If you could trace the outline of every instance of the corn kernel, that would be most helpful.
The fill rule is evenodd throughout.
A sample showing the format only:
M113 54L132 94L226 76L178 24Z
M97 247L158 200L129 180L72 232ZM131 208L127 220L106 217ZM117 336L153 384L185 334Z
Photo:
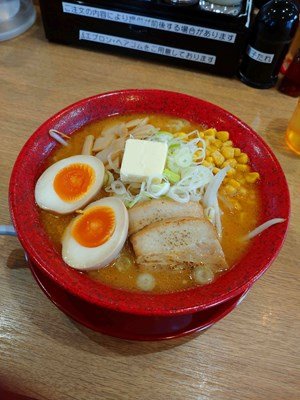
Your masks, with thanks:
M224 188L223 183L220 188L218 193L222 195L226 195L226 192Z
M236 180L234 179L230 179L229 182L229 184L233 186L234 188L238 188L240 187L240 183Z
M248 165L244 164L237 164L236 167L237 170L244 172L248 172L250 169L250 167Z
M199 135L201 138L204 138L205 134L204 136L204 132L200 132Z
M230 164L233 168L234 167L238 164L237 163L236 159L233 158L231 159L226 160L229 162L229 166Z
M234 143L230 140L228 140L224 142L223 145L224 147L228 146L232 146L233 144Z
M212 164L214 161L213 157L210 156L206 158L206 161Z
M193 160L194 162L201 159L202 158L202 154L203 154L201 150L199 150L195 152L193 156Z
M212 153L212 157L216 165L217 166L221 166L223 163L225 159L223 155L218 151L217 150Z
M247 190L245 188L241 187L240 186L239 193L241 196L246 196L247 192Z
M217 174L220 170L220 169L216 167L214 168L213 168L212 172L214 173L212 174Z
M212 165L212 164L208 162L205 160L204 160L201 165L205 166L206 167L211 167Z
M243 223L245 220L247 216L247 213L246 212L242 212L238 215L240 215L240 221Z
M232 199L231 202L235 210L236 210L240 211L242 208L242 207L240 203L240 202L234 199Z
M241 154L237 159L238 162L242 164L248 164L246 163L250 160L249 159L246 153L241 153Z
M225 160L223 164L223 167L225 167L229 165L232 167L235 167L237 165L237 161L234 159L227 159L229 160Z
M208 149L206 149L206 156L210 156L211 155L211 151Z
M224 184L224 185L228 183L229 182L229 178L226 176L223 181L222 184Z
M223 147L221 151L221 152L226 159L233 159L234 157L234 149L231 147Z
M248 174L247 174L245 178L248 183L253 183L257 181L260 177L259 173L255 172L253 172Z
M218 148L222 148L220 147L224 144L223 143L221 140L217 139L212 143Z
M232 168L228 171L227 172L227 176L230 177L236 174L236 170L233 168Z
M217 147L216 147L212 145L211 146L210 144L209 149L211 152L212 153L216 151L218 151Z
M234 148L234 156L237 157L241 155L241 150L238 148Z
M231 196L232 196L236 195L237 191L237 189L232 186L228 184L225 187L226 193Z
M203 132L205 136L215 136L216 134L216 129L212 128L208 129Z
M226 142L229 138L229 133L226 131L220 131L216 133L216 137L223 142Z

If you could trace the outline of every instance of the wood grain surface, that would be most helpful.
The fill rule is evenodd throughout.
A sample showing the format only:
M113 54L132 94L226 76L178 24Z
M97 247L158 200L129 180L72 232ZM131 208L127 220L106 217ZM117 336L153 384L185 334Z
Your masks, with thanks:
M188 70L120 56L72 48L47 42L38 16L37 22L29 31L15 39L0 44L0 137L0 224L10 224L10 218L7 197L9 179L14 162L21 148L32 133L44 120L65 106L82 98L106 91L125 88L158 88L186 93L213 102L235 114L255 129L273 149L283 168L289 184L292 202L292 215L287 239L279 256L265 275L257 282L241 305L223 320L202 334L164 342L128 342L94 333L77 325L60 312L39 289L26 265L21 247L17 238L0 236L0 383L16 391L40 400L140 399L221 400L242 399L295 400L300 398L300 348L299 344L300 328L299 316L300 296L299 280L300 184L299 158L288 150L284 141L284 133L289 119L296 104L296 99L282 95L276 89L258 90L247 87L235 79L226 79Z

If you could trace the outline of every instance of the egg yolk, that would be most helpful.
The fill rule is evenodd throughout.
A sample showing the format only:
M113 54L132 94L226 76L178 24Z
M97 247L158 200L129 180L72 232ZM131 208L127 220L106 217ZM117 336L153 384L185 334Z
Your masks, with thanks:
M75 223L72 230L72 235L75 240L81 245L85 247L97 247L105 243L112 235L115 229L115 214L112 208L105 206L92 207L84 212L84 213Z
M95 172L93 168L86 164L80 163L76 163L68 166L59 171L54 180L54 189L58 196L63 200L67 202L71 202L76 201L83 197L86 194L93 184L95 180Z

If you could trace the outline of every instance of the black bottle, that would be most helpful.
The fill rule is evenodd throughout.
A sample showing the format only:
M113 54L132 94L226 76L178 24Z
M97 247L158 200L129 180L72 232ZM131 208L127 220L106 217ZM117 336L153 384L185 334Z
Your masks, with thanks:
M253 0L254 7L258 8L259 9L268 2L271 0Z
M292 39L296 32L299 19L299 14L298 7L293 1L287 0L271 0L262 7L257 15L250 33L249 41L239 71L239 76L242 81L250 86L258 88L269 88L275 85L279 71Z

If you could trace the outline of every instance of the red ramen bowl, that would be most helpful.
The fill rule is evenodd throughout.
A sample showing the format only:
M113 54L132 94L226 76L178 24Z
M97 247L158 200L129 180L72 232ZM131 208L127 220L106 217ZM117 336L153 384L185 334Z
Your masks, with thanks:
M182 94L157 90L127 90L102 94L82 100L64 109L42 124L30 138L21 151L16 161L11 178L9 197L12 219L19 239L29 259L32 271L43 290L60 309L76 320L95 330L115 336L131 339L157 339L174 337L209 326L232 310L255 281L265 272L277 255L283 243L287 229L290 209L289 194L286 179L276 158L270 149L252 129L230 113L208 102ZM271 227L252 240L248 251L239 262L209 285L198 287L175 293L157 294L130 292L113 288L92 280L88 276L69 267L65 264L42 227L34 197L34 189L37 180L45 168L45 160L58 144L48 135L49 129L56 129L70 135L86 124L115 115L121 115L131 113L161 113L185 119L221 130L229 130L231 141L249 155L251 165L261 176L259 188L262 199L261 223L276 217L284 218L285 222Z

